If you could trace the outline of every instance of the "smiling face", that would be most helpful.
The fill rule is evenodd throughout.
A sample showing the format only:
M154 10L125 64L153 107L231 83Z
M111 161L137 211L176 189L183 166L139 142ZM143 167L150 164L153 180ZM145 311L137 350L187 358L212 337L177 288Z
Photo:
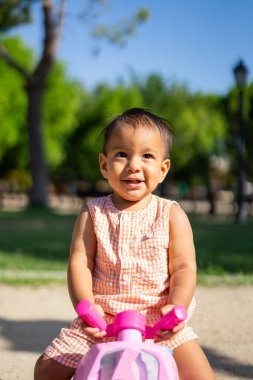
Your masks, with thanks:
M154 128L142 126L141 125L134 128L130 125L126 124L120 124L114 131L106 145L106 152L100 154L99 159L100 169L102 174L108 181L113 191L113 199L115 206L121 209L128 208L134 210L143 208L149 203L152 193L159 183L163 181L170 167L170 159L164 159L165 154L164 147L160 132Z

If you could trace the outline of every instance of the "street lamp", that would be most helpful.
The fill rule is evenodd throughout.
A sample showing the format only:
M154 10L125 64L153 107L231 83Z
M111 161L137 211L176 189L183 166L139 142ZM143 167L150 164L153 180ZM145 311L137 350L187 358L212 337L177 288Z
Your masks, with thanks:
M233 68L233 70L237 86L239 91L238 94L239 95L238 102L238 120L239 124L238 139L238 145L237 143L238 151L238 163L239 167L238 174L238 181L237 200L238 208L236 217L238 221L242 221L246 219L247 215L247 211L245 206L245 183L246 179L245 168L245 132L243 111L244 95L244 88L246 84L248 70L242 60Z

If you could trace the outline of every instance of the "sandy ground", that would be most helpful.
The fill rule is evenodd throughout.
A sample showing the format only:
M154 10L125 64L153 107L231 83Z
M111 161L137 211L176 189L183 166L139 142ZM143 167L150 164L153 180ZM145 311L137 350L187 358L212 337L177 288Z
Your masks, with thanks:
M0 380L28 380L33 379L33 369L36 359L50 341L67 322L72 319L75 315L68 297L67 291L64 286L50 286L34 288L30 287L20 287L0 286L0 320L1 324L0 347ZM242 379L253 379L253 287L244 287L232 288L220 287L210 288L198 287L196 295L198 307L192 320L192 324L199 336L199 340L209 359L216 373L219 380Z

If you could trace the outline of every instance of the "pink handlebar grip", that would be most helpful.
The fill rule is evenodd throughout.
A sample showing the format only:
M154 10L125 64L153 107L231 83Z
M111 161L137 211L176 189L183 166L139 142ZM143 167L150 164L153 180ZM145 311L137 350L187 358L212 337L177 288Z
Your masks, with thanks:
M79 317L84 321L90 326L99 328L100 331L106 331L107 325L105 321L94 305L89 301L87 300L82 300L76 307L76 311Z
M155 336L158 330L170 330L172 329L180 323L187 319L187 311L185 307L180 305L177 305L170 311L166 314L154 325L152 329L152 333L153 337Z
M103 318L94 305L90 301L86 300L82 300L76 307L76 311L79 317L83 320L90 326L99 328L100 331L106 331L108 337L117 336L118 332L124 329L132 329L139 330L146 339L151 339L155 337L158 330L170 330L181 322L187 319L187 311L185 307L180 305L176 306L159 320L153 327L145 326L145 317L139 313L134 311L125 311L120 313L116 316L113 324L108 325Z

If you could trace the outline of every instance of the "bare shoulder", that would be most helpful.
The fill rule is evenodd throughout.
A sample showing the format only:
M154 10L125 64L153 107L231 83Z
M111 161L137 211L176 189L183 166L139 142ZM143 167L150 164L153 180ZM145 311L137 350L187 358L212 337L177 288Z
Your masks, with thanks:
M82 210L78 216L75 223L72 235L71 250L71 256L85 253L88 258L89 255L93 256L95 251L96 242L96 238L93 223L87 205L82 208Z
M87 204L88 203L85 203L81 211L77 217L76 220L74 228L74 234L83 234L86 229L87 232L87 228L88 229L90 233L93 229L93 225L92 218L91 218Z
M186 214L179 205L173 204L171 207L169 219L169 235L170 239L169 248L169 255L170 261L169 266L171 275L181 268L185 268L190 269L191 274L196 272L195 250L192 229L188 218Z
M178 204L174 203L173 203L170 210L169 220L170 232L175 234L178 233L182 236L182 233L188 233L192 234L192 229L188 217L185 212Z

